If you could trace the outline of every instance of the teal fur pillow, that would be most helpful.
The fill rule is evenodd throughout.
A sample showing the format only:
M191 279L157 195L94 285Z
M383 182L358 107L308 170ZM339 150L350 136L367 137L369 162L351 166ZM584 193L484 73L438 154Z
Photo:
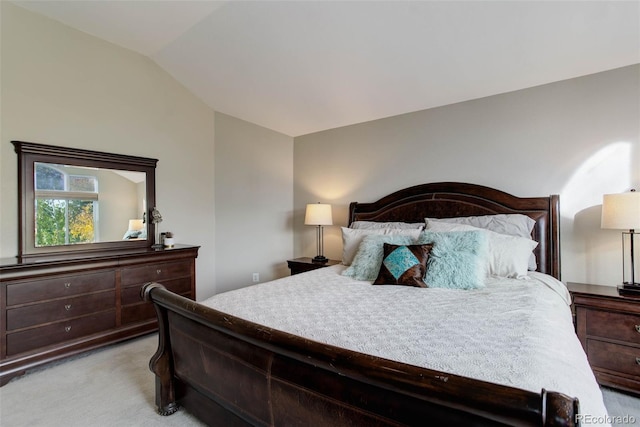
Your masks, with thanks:
M488 237L484 231L465 231L441 232L423 231L415 244L433 244L428 261L425 281L428 287L437 288L462 289L475 289L484 287L487 274L489 244Z
M416 245L396 245L384 243L383 248L384 255L377 278L372 285L399 285L425 288L428 286L424 283L424 279L427 269L427 261L429 257L429 253L432 248L432 244Z
M373 281L377 278L383 258L383 247L384 243L399 245L406 245L413 244L415 240L413 236L395 235L384 235L372 234L363 238L354 257L353 261L349 267L342 272L342 275L350 277L359 280L364 280Z

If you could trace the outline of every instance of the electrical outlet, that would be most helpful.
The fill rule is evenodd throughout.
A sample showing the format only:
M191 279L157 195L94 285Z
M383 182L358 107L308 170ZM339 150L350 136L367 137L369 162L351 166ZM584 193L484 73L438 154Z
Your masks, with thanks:
M259 273L253 273L253 278L252 276L253 282L259 282L260 278L259 280Z

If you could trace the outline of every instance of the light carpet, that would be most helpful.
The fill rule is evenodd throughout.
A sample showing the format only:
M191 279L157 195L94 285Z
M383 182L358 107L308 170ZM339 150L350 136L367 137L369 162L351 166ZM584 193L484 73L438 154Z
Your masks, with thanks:
M148 368L148 362L158 346L156 334L112 346L35 370L20 378L15 379L0 389L0 425L6 427L41 426L45 427L128 426L165 426L200 427L204 425L182 409L171 416L163 417L157 414L154 402L155 384L153 375ZM640 427L640 399L603 387L604 400L611 416L629 416Z
M169 426L193 427L205 425L183 410L164 418L156 413L154 376L147 364L157 348L157 334L108 347L28 374L23 377L15 379L0 389L0 426L5 427L41 426L45 427L128 426Z

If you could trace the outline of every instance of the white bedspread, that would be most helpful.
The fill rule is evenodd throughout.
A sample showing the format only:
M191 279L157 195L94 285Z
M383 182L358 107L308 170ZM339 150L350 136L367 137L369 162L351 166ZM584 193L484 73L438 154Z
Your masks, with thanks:
M528 280L490 278L485 289L469 291L462 290L428 289L399 286L373 286L368 282L354 280L339 274L345 267L337 265L217 295L202 303L208 306L260 324L329 344L410 364L519 388L539 393L544 388L580 398L581 414L604 417L606 413L601 393L573 328L568 292L563 284L546 275L531 272Z

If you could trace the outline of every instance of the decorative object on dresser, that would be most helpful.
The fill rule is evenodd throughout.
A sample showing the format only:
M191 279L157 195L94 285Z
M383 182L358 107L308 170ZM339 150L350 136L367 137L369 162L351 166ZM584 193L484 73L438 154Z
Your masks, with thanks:
M640 251L640 233L636 233L634 229L640 229L640 193L632 189L630 192L618 194L607 194L603 196L601 227L608 229L618 229L629 230L622 233L623 282L619 289L620 294L632 294L640 296L640 256L636 252L636 248Z
M589 360L591 366L600 384L635 393L640 395L640 299L618 294L616 287L575 283L566 284L572 296L575 313L576 331Z
M312 259L316 262L327 262L328 260L323 254L323 226L333 224L332 217L331 205L327 204L315 203L317 204L308 204L306 208L305 217L305 225L316 225L317 255Z
M164 246L164 242L160 238L160 234L159 225L163 220L162 216L157 207L153 207L151 213L152 223L154 228L155 236L154 244L151 246L154 248L161 248Z
M195 261L199 247L180 245L171 249L153 248L153 230L148 222L129 218L152 218L150 207L155 205L155 170L157 159L152 159L26 142L12 141L18 156L19 210L19 242L17 258L0 258L0 385L36 366L157 330L157 323L153 306L142 300L140 292L144 282L159 281L186 298L195 299Z
M313 259L308 257L301 257L287 261L288 267L293 275L333 265L340 264L341 261L328 259L327 261L321 262L317 262Z
M166 232L165 238L163 240L163 244L165 248L171 248L175 245L174 236L172 232Z

